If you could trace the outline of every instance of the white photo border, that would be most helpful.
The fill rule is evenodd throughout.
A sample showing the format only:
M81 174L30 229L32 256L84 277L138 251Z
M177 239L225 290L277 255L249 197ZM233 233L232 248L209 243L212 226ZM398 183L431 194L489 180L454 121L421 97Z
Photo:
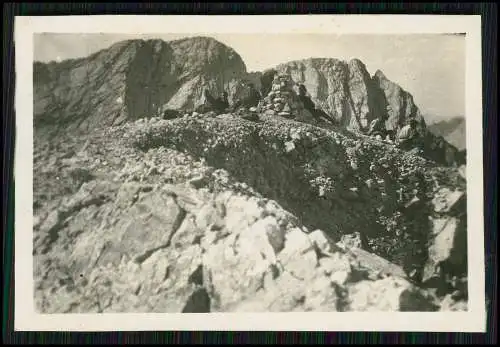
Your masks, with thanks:
M210 331L214 330L265 331L401 331L424 332L486 332L483 193L483 166L481 16L477 15L301 15L225 16L175 15L171 16L131 15L103 15L99 16L16 16L14 33L16 82L15 108L16 114L15 179L15 308L14 331L160 331L177 330ZM46 32L55 33L112 33L116 34L179 33L193 34L193 31L205 35L213 33L262 33L264 29L266 33L374 34L421 34L466 33L466 127L468 218L468 246L469 310L465 312L387 312L277 313L135 314L131 313L109 314L37 314L34 309L32 240L33 158L33 34Z

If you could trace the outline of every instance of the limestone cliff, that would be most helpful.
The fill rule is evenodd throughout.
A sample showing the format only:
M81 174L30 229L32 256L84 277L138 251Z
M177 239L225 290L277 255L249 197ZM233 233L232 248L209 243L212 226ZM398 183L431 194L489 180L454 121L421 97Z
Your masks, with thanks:
M321 108L336 119L341 126L353 132L363 132L367 130L371 121L375 119L381 119L385 124L386 129L397 133L411 118L417 121L417 130L424 155L429 158L449 165L456 164L460 165L465 163L465 159L454 146L428 131L426 122L414 100L411 94L389 79L379 70L371 77L365 66L358 58L347 62L329 58L313 58L303 60L290 62L279 65L275 68L277 72L291 75L294 82L304 84L314 102Z

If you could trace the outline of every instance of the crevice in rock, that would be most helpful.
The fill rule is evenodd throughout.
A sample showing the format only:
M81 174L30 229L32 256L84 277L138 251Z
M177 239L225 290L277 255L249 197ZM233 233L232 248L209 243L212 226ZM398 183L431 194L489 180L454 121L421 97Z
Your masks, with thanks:
M211 300L209 295L206 289L202 287L203 288L197 288L191 295L188 299L181 312L184 313L207 313L211 312Z
M93 264L94 265L90 268L95 268L106 250L107 250L110 245L109 242L105 242L101 247L99 251L99 253Z
M325 253L323 250L321 250L319 246L313 241L312 243L316 258L316 267L319 267L320 265L320 259L330 257L330 255Z
M236 257L239 254L238 247L237 247L239 239L240 239L240 234L236 234L236 237L235 235L234 240L231 246L231 247L233 251L233 253Z
M163 249L167 247L166 244L155 248L147 250L142 254L138 256L134 259L134 262L137 264L141 264L143 263L149 258L157 251Z
M366 269L362 267L358 268L351 266L350 272L346 282L349 283L356 283L370 278L370 270Z
M200 264L196 269L189 277L188 279L188 283L200 286L203 286L203 266Z
M422 292L418 289L406 289L400 294L399 301L399 310L402 312L433 312L438 311L440 306L433 301L431 296L427 296Z
M172 231L167 242L166 247L169 247L172 241L173 236L175 235L180 228L184 221L187 215L187 211L180 207L179 206L180 209L179 214L178 214L176 219L173 224L172 229Z
M296 298L295 302L299 305L300 305L304 304L306 300L306 296L305 295L301 295L297 298Z
M287 270L286 270L290 275L296 279L301 280L299 281L304 281L304 278L301 277L296 275L293 271Z
M265 288L265 281L267 273L265 270L260 276L258 284L255 291L264 290Z
M296 275L293 271L288 270L281 262L282 261L276 260L276 265L275 263L276 268L278 271L279 272L280 268L282 273L286 272L296 279L302 281L305 279L301 277Z
M221 240L226 238L231 235L231 233L227 231L221 231L219 232L210 228L211 231L215 231L216 233L216 235L212 242L214 244L220 241ZM222 230L221 228L220 230Z
M72 303L68 305L70 306L65 310L64 309L63 313L70 313L79 306L79 304L75 302Z

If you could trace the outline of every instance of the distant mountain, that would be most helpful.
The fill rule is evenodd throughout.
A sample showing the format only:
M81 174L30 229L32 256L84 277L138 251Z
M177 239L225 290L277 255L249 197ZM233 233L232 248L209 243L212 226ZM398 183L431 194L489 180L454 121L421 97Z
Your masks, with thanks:
M427 126L430 132L437 136L441 136L448 142L460 150L466 149L466 125L464 117L456 117L446 120L438 121Z
M225 85L246 74L246 67L240 56L232 49L213 39L201 37L166 42L161 40L130 40L117 43L88 57L55 63L42 64L37 61L34 65L34 118L37 129L47 124L52 128L77 128L81 130L90 130L98 126L108 126L154 115L159 107L164 107L176 109L197 107L203 100L203 89L207 88L214 93L220 92Z

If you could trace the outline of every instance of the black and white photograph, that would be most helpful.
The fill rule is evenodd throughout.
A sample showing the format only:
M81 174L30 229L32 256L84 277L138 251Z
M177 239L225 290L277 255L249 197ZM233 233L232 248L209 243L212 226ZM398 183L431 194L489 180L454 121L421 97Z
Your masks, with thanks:
M107 326L119 331L118 319L138 321L125 323L126 329L147 329L146 316L167 320L169 329L176 329L174 318L197 330L218 324L227 329L236 321L243 330L264 329L278 317L291 317L293 328L314 326L314 313L323 317L320 326L345 326L367 312L374 327L413 328L401 314L412 314L413 325L445 325L449 329L484 329L483 246L482 187L481 62L469 63L478 56L480 21L465 19L440 31L437 17L423 30L413 29L414 21L373 18L363 27L344 18L330 29L316 16L266 16L259 18L229 18L155 19L98 19L85 16L73 19L32 18L23 26L31 31L23 36L28 54L18 60L17 118L18 144L27 146L17 167L16 202L16 247L24 255L16 257L16 303L30 306L19 310L23 328L51 329ZM245 327L233 314L249 317Z

